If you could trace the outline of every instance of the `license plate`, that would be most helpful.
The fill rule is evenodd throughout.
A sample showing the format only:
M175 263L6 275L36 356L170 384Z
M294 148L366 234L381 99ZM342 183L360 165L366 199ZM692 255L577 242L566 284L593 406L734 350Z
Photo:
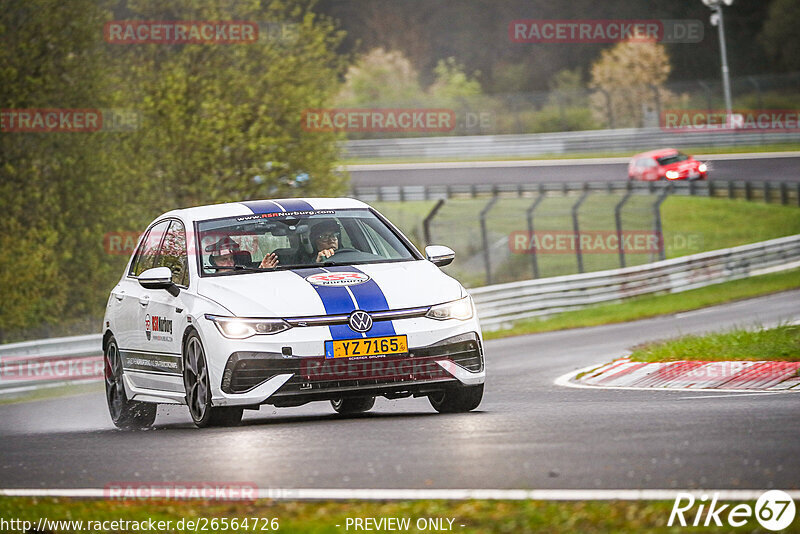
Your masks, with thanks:
M392 355L408 353L407 336L403 335L395 336L327 341L325 343L326 359L374 356L381 355Z

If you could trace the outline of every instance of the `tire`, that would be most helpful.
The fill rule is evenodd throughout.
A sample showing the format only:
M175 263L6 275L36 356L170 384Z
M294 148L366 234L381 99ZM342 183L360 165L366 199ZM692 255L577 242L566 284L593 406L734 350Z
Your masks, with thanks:
M346 398L331 400L331 405L336 412L343 415L368 412L374 405L375 399L374 395L369 397L360 397Z
M157 404L128 400L123 381L123 369L121 357L115 338L111 337L107 342L104 353L105 381L106 398L110 416L115 426L121 429L138 429L150 427L155 421L157 410Z
M186 400L192 420L196 426L202 428L216 426L235 426L241 423L244 408L234 407L211 407L211 390L207 363L201 341L198 335L194 332L187 337L184 347L184 370L183 375L186 394Z
M441 392L429 395L429 400L433 408L440 413L454 413L467 412L477 408L482 399L484 388L484 384L473 386L459 386L451 387Z

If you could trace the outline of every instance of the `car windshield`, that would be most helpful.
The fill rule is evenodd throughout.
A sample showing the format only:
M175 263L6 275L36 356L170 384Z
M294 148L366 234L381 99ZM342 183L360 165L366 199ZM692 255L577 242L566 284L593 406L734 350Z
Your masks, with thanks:
M658 163L663 166L668 165L687 160L690 156L680 152L672 154L658 158L657 159Z
M393 230L368 209L347 209L343 210L318 210L303 212L266 213L203 221L197 224L198 249L204 275L244 273L330 265L351 265L416 259L413 253Z

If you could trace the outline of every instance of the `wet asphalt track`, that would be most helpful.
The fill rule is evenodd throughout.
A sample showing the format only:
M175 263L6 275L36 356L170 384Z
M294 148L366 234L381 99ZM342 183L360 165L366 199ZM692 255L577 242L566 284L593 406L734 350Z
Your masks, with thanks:
M455 168L438 168L434 165L420 164L412 168L392 169L377 168L370 166L357 166L350 170L352 187L369 186L484 184L550 183L575 182L610 182L627 180L627 163L616 159L593 162L577 162L537 161L528 166L492 166L491 162L477 168L468 163L460 164ZM778 157L770 155L755 155L745 155L740 159L726 159L732 156L709 156L701 159L710 163L710 176L712 180L728 180L762 182L767 180L793 182L800 182L800 156Z
M759 394L573 389L553 385L553 380L566 372L610 360L632 345L646 340L757 323L767 324L800 319L800 290L687 313L625 324L504 339L486 343L488 379L484 401L476 412L438 416L425 399L379 400L371 413L351 418L337 417L327 403L246 413L243 427L199 430L192 427L186 407L161 407L155 429L137 432L115 431L108 417L103 392L0 406L0 488L99 488L121 482L247 482L266 488L443 488L604 489L689 488L748 489L800 488L800 394Z

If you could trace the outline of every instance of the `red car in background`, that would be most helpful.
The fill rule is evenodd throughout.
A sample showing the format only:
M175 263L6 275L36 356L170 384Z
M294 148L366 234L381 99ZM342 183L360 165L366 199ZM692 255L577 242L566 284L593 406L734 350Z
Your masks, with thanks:
M660 149L635 155L630 161L628 169L628 177L632 180L644 180L648 181L663 180L689 180L708 179L708 168L706 164L696 160L691 156L674 149Z

